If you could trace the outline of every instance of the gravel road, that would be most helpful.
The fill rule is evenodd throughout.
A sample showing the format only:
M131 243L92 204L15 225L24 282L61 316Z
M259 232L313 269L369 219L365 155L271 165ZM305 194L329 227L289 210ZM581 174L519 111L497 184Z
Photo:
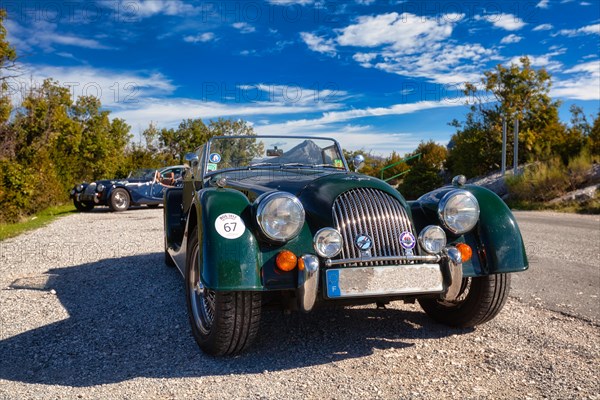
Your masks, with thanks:
M578 398L599 399L600 331L596 321L550 310L543 302L530 302L521 294L510 299L502 313L492 321L474 330L455 330L433 323L415 306L398 302L381 311L372 306L325 310L306 315L268 312L264 315L259 339L248 353L232 358L212 358L201 354L192 338L185 310L183 282L177 271L163 265L162 210L137 209L114 215L103 210L61 218L49 226L0 243L0 399L177 399L181 398L218 399L329 399L381 398L385 399L474 398L557 399Z
M548 212L515 212L526 246L530 263L530 269L524 273L513 275L512 294L533 305L540 304L549 309L576 316L600 323L600 215L583 215Z

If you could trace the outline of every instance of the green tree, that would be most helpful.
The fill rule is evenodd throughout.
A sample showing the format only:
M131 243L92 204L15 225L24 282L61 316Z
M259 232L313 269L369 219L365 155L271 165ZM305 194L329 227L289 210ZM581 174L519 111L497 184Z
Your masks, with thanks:
M221 154L223 160L225 160L230 164L229 167L233 167L241 165L248 165L252 159L259 156L264 153L264 147L262 142L258 142L251 136L255 135L253 127L247 122L243 120L224 119L220 118L216 121L210 121L208 128L209 132L209 137L222 136L248 136L248 138L232 140L221 140L213 142L215 146L211 147L211 152L217 152Z
M439 169L424 162L421 161L416 163L406 175L398 188L401 194L408 200L413 200L426 193L441 186L443 182Z
M405 162L401 162L404 158L394 151L393 151L391 155L384 160L381 168L392 165L398 163L398 164L383 171L383 178L386 179L403 173L409 169L409 166ZM395 178L389 181L392 185L400 178ZM381 177L381 169L378 177Z
M440 172L443 168L448 154L447 148L445 146L437 144L432 140L426 141L428 142L421 141L417 148L411 155L421 154L420 160L419 162L423 163L428 166L436 169Z
M508 132L507 160L512 160L512 128L514 119L519 119L519 163L529 160L547 159L551 154L555 154L565 145L566 135L566 127L559 120L558 113L559 101L553 101L549 94L552 82L550 74L544 68L537 70L532 67L528 57L522 57L519 63L508 66L498 65L493 70L485 72L481 81L482 89L478 89L476 85L466 84L465 93L471 100L471 108L464 124L454 121L450 124L457 128L456 134L452 137L449 147L450 151L448 165L454 173L461 173L471 177L498 169L501 159L502 118L507 118ZM489 103L489 95L497 101Z
M92 96L83 96L78 98L72 109L72 117L80 126L82 131L79 152L81 175L85 180L94 180L113 176L117 172L119 164L124 160L125 149L131 137L129 133L130 127L122 119L116 119L111 122L109 118L110 111L102 110L100 100Z
M410 168L409 172L403 177L403 180L399 187L400 192L408 199L415 199L423 194L435 189L442 185L443 181L442 175L448 151L445 146L439 145L432 140L426 141L422 141L414 152L410 153L408 157L420 154L420 157L408 161Z
M16 66L17 54L15 48L8 42L7 37L7 31L4 25L4 22L7 16L6 10L0 8L0 76L0 80L4 81L10 77L7 72L15 70Z
M590 130L588 138L588 144L590 149L590 153L596 156L600 156L600 111L596 117Z
M372 154L367 152L363 150L359 150L350 152L345 150L343 150L345 157L349 167L352 168L352 161L355 156L359 154L365 158L365 163L364 167L360 171L360 173L371 176L376 177L380 177L380 173L381 169L385 166L385 159Z
M160 144L168 154L171 159L181 163L184 159L185 154L196 149L208 140L210 136L209 130L202 120L198 119L187 119L181 122L177 130L163 128L160 132L159 138Z

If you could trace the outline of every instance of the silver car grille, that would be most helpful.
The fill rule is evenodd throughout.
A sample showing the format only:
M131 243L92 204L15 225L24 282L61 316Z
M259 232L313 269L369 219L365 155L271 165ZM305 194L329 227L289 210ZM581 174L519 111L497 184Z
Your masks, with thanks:
M380 190L369 188L356 188L339 195L336 199L332 208L334 224L343 237L344 243L341 253L335 258L341 260L355 258L384 257L405 256L407 252L400 244L400 237L403 232L409 231L414 235L414 229L404 208L394 197ZM373 245L369 252L361 252L355 244L358 235L367 235L372 239ZM366 261L358 263L345 263L340 266L369 266L384 265L385 261ZM417 254L417 245L412 251ZM404 265L412 262L402 261Z
M84 193L85 195L92 196L96 193L96 183L91 183L85 188Z

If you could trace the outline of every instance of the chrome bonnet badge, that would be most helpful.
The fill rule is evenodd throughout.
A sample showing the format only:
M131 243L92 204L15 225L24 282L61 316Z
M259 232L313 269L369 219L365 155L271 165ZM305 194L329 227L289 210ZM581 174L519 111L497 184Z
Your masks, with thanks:
M359 250L365 252L371 249L373 242L372 244L372 239L367 235L358 235L355 240L355 244Z

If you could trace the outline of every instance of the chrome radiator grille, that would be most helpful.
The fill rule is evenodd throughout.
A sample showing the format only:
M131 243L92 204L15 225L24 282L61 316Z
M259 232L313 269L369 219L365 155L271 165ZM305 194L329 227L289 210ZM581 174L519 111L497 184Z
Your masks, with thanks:
M98 186L94 183L91 183L86 187L84 191L85 195L91 196L95 194L96 192L96 186Z
M405 210L397 200L388 194L377 189L365 188L356 188L337 196L332 209L335 227L340 231L344 241L344 245L340 254L335 258L340 259L397 256L407 255L405 249L401 247L399 238L402 233L408 231L415 233L409 218ZM358 235L368 235L372 240L373 244L369 253L361 252L354 243ZM385 265L384 261L367 261L359 263L344 264L341 266L368 266ZM417 255L417 245L412 251ZM404 260L405 264L410 262Z

